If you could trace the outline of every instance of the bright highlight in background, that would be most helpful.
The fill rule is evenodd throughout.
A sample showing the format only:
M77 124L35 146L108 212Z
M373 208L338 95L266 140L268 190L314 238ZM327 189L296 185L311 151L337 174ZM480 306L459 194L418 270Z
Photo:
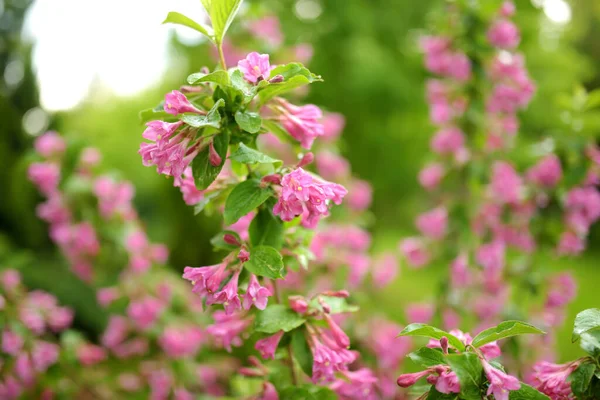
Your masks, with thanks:
M178 0L163 1L159 0L105 0L101 2L74 0L37 0L30 10L26 21L25 32L35 44L33 52L33 62L40 88L41 105L50 111L71 109L84 99L92 87L102 86L121 96L133 95L157 82L168 67L168 40L170 30L177 29L177 34L189 39L200 38L198 34L186 28L160 26L169 11L178 11L197 20L205 17L200 1Z
M543 8L544 12L548 19L556 23L560 24L564 24L568 23L571 19L571 9L568 3L563 0L545 0L543 4Z

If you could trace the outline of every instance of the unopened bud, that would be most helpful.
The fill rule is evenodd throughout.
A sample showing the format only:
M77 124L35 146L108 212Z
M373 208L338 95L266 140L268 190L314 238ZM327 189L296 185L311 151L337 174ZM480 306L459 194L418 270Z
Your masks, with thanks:
M270 174L272 175L267 175L263 177L261 181L265 183L278 184L282 183L281 182L281 176L278 174Z
M314 154L311 152L307 152L299 162L298 165L300 168L310 164L314 161Z
M284 76L280 74L278 74L269 80L269 83L280 83L284 81Z
M325 314L324 317L332 333L333 338L338 345L343 348L348 348L350 345L350 339L346 334L333 319L329 314Z
M222 159L220 155L215 150L213 142L211 141L209 145L209 162L210 162L212 166L216 167L220 165L221 165Z
M448 354L448 338L444 336L440 339L440 343L442 350L444 354Z
M260 377L265 376L263 372L256 369L244 367L243 367L238 370L238 374L248 377Z
M241 244L236 237L232 234L226 233L223 237L224 242L231 245L237 246L241 246Z
M400 387L407 388L414 385L417 381L427 375L429 375L429 370L419 372L400 375L397 380L397 383Z
M308 304L304 298L300 296L290 296L288 300L289 300L290 307L296 312L300 314L305 314L308 308Z
M210 73L210 69L206 66L205 66L200 69L200 72L204 74L208 74Z
M242 248L238 254L238 260L239 260L243 263L247 262L249 260L250 256L250 254L246 249Z
M328 291L322 292L322 295L330 297L347 298L348 298L350 294L349 293L347 290L341 290L337 291Z
M318 300L323 309L324 312L328 314L331 312L331 309L329 305L320 297L319 296Z

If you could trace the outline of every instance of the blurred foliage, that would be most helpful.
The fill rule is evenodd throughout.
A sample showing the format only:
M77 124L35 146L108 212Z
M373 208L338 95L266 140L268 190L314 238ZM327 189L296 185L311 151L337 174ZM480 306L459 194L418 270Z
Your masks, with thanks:
M425 71L416 45L418 36L428 30L428 15L440 9L440 0L248 0L250 10L260 8L280 16L287 43L312 43L315 53L309 68L325 77L325 83L314 86L307 101L325 105L328 110L346 115L345 152L358 176L371 182L374 187L373 211L376 218L373 228L379 248L391 248L402 234L413 232L413 215L428 208L415 177L428 156L428 142L434 128L429 124L424 95ZM178 273L186 265L200 266L213 262L209 239L220 227L220 219L193 215L193 209L182 206L180 191L168 180L142 165L137 153L143 128L138 119L138 111L153 106L189 74L212 62L207 45L187 46L172 36L172 65L160 84L131 98L118 98L97 84L92 87L88 99L75 109L54 115L51 126L73 140L100 148L105 165L120 171L121 176L132 181L137 189L135 202L153 240L166 242L171 251L170 263ZM600 3L596 0L571 1L572 21L565 25L553 24L531 0L517 0L517 22L522 29L521 51L526 55L527 66L539 89L528 110L523 113L520 135L533 141L564 126L567 116L562 112L561 95L572 93L581 82L590 90L600 86L600 75L597 68L600 60ZM22 41L20 31L29 0L2 0L4 10L0 16L0 71L6 76L6 67L16 60L23 66L23 76L16 85L0 81L0 180L2 184L0 206L0 234L11 247L27 255L26 268L43 268L35 258L51 259L52 246L46 238L45 226L36 219L33 208L40 200L25 176L25 155L32 141L23 128L23 115L38 105L38 95L29 55L30 46ZM427 271L407 271L398 284L382 294L381 304L390 304L389 314L401 321L401 301L426 299L417 280L435 279L436 273L433 268ZM600 271L593 270L598 256L592 253L585 260L574 262L543 261L549 268L568 267L575 270L581 285L580 297L571 309L570 322L575 311L595 304L592 282L600 277ZM65 291L44 277L33 282L55 292ZM597 226L589 250L598 249L600 241ZM600 124L592 120L591 134L599 135ZM85 326L94 326L94 321L86 321ZM306 15L306 6L313 15Z

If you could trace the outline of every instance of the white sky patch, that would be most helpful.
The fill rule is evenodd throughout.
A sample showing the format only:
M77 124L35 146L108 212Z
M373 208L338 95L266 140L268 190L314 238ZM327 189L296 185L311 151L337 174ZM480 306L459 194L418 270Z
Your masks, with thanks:
M543 3L543 10L547 18L553 22L560 24L564 24L568 23L571 19L571 9L569 5L566 1L562 0L545 0Z
M33 53L33 63L40 88L41 103L44 108L51 111L69 109L75 106L85 98L93 81L98 81L118 95L127 96L136 94L159 80L169 64L168 39L170 30L175 29L179 37L187 43L197 42L201 40L200 34L187 28L161 24L169 11L178 11L197 21L205 22L205 14L199 0L104 0L100 2L91 0L36 0L29 12L24 28L26 37L35 42Z

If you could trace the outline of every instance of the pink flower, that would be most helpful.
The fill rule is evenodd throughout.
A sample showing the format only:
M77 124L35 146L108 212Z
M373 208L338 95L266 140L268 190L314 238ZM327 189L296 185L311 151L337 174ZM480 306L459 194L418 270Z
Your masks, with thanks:
M167 327L159 338L158 341L164 352L171 358L175 359L190 356L194 356L198 351L202 343L204 336L202 331L198 328L189 326L191 327Z
M364 340L367 347L375 354L378 367L383 370L396 370L402 361L413 348L413 343L411 338L407 337L397 337L398 332L402 331L402 327L392 322L383 319L375 318L369 322L369 332L372 332Z
M529 181L539 186L551 188L555 186L560 180L562 176L562 171L560 161L556 155L551 154L541 160L527 171L526 176Z
M423 235L427 236L433 239L442 239L446 234L448 218L448 214L446 208L442 206L417 216L416 225Z
M470 273L468 265L468 257L466 253L462 253L452 262L451 269L451 278L452 286L456 288L461 288L469 285L472 279L471 273Z
M61 172L60 171L60 167L56 164L48 162L44 162L42 163L32 163L28 169L28 177L38 188L41 193L47 196L49 196L57 190L60 179Z
M412 237L413 238L407 238L401 241L399 245L399 249L404 256L406 260L411 266L416 267L420 267L426 265L430 260L430 254L425 245L421 239Z
M145 130L142 134L142 137L145 139L157 142L157 144L165 146L168 142L168 140L177 130L177 129L183 125L182 121L171 123L160 120L154 120L146 123L147 128Z
M320 136L324 135L324 126L320 121L323 116L322 111L316 106L311 104L302 106L297 106L290 103L281 98L276 98L278 105L276 109L280 114L279 119L284 127L292 137L300 142L303 148L310 149L315 139Z
M580 359L576 361L564 364L555 364L545 361L537 362L533 367L532 386L541 392L549 396L553 400L566 400L572 398L571 382L567 378L578 368L581 363Z
M206 332L213 337L219 346L223 347L231 353L231 346L241 346L243 342L240 336L252 323L252 319L244 317L239 313L228 315L223 311L216 311L213 315L215 322L214 324L207 327Z
M430 145L432 150L437 153L442 154L456 153L458 151L464 146L465 142L464 133L459 129L455 127L449 127L438 131L432 139Z
M98 302L101 306L106 307L119 298L119 294L116 288L107 287L109 288L102 288L98 289L96 296Z
M131 204L132 199L134 195L134 188L132 184L126 181L120 182L116 182L106 176L102 176L97 178L94 184L94 193L98 198L98 207L101 215L106 219L119 215L126 219L130 219L136 214Z
M279 400L279 397L277 392L276 389L272 383L268 382L263 382L263 391L260 395L260 397L256 400Z
M260 353L262 358L267 359L274 359L275 352L280 341L285 331L281 330L275 334L259 340L256 342L255 347Z
M0 282L2 286L6 292L11 292L20 285L21 281L21 275L17 270L13 269L7 269L0 274Z
M435 385L436 390L441 393L447 394L454 393L460 393L460 384L457 375L453 372L448 370L441 373L437 379Z
M273 213L280 216L283 221L290 221L298 215L305 214L303 218L303 224L307 227L314 228L318 222L320 218L329 214L328 202L331 201L339 205L347 192L343 186L325 181L320 181L314 178L309 174L305 172L301 167L282 177L281 183L282 189L282 193L273 209Z
M34 143L34 147L37 153L46 158L62 154L65 150L66 146L64 139L56 132L52 131L49 131L44 134L40 136L36 139Z
M238 269L233 275L229 281L222 289L223 290L217 292L212 296L207 299L207 305L218 304L223 304L226 314L229 315L241 309L241 303L238 294L238 279L242 269Z
M513 16L516 10L514 3L511 1L505 1L502 5L499 12L501 16L505 17L509 17Z
M487 393L488 396L493 394L496 400L508 400L509 396L509 391L519 389L521 385L518 379L505 373L500 370L493 367L486 361L482 359L482 363L484 371L490 383Z
M153 297L147 296L144 299L130 303L127 313L137 327L142 330L146 330L153 326L156 321L162 313L164 309L164 304L159 300Z
M111 316L108 325L105 330L102 336L101 341L102 345L106 347L111 349L115 347L125 340L127 336L129 330L129 326L128 322L126 318L121 316Z
M80 363L85 366L95 365L105 360L107 356L106 351L102 347L87 343L85 343L77 348L77 357Z
M17 356L21 350L24 343L23 339L17 334L9 330L4 330L2 334L2 351L5 353L13 356Z
M441 181L445 173L444 167L438 163L431 163L423 168L420 172L418 178L421 185L427 190L431 190L437 187Z
M246 58L238 62L238 67L243 74L245 79L250 82L255 84L261 80L265 80L269 79L271 69L269 61L269 54L259 54L255 52L247 54Z
M415 303L407 306L405 310L407 318L410 323L429 323L433 317L435 311L433 305L426 303Z
M278 17L272 15L268 15L254 21L250 22L248 27L250 32L256 37L274 47L280 46L284 39L283 34L281 31L280 23ZM250 54L256 54L255 52Z
M369 368L362 368L356 371L346 371L342 372L343 378L338 379L330 385L330 388L340 395L340 398L346 400L377 400L380 398L376 391L376 384L379 380Z
M379 288L382 288L386 286L390 283L397 277L399 268L397 257L391 253L386 253L377 259L373 267L372 276L374 285Z
M520 41L520 34L518 29L514 23L505 19L500 19L491 26L487 33L487 39L493 46L506 49L511 49L516 47Z
M88 147L83 149L81 153L80 160L81 166L86 169L92 168L96 166L101 162L102 156L98 149L92 147Z
M164 111L170 114L175 115L186 113L204 114L204 112L200 110L190 103L185 95L179 91L173 89L173 91L165 95ZM155 123L157 121L152 121Z
M563 272L551 278L545 305L547 307L563 307L573 300L577 293L577 285L575 280L571 273L567 272Z
M266 308L269 296L271 296L271 292L267 288L260 285L257 278L254 274L251 274L246 293L243 299L243 307L245 310L249 310L253 304L257 309L262 310Z
M239 219L238 221L231 225L226 227L225 229L238 233L240 237L243 241L248 241L249 237L248 229L250 225L256 214L254 211L252 211Z
M326 113L322 120L323 127L323 131L322 140L329 142L336 140L341 134L345 126L345 119L343 115L338 113Z
M562 234L560 238L557 250L559 255L577 255L581 253L585 250L585 240L575 233L570 231L567 231Z
M308 340L309 346L313 355L313 374L312 378L313 382L330 382L334 380L334 373L348 370L348 365L355 361L357 357L356 353L339 346L333 339L328 332L316 327L308 334Z
M349 208L356 211L363 211L367 209L371 204L373 195L371 185L366 181L357 179L353 179L350 183L348 193L346 197L346 202Z
M202 297L205 297L212 294L219 289L221 282L225 279L228 274L226 270L227 265L224 261L223 263L211 266L195 268L189 267L185 267L184 270L183 278L192 282L193 286L192 291Z
M301 63L306 64L310 62L314 54L313 46L308 43L300 43L293 48L294 52L295 59Z
M321 151L316 156L316 165L319 174L326 179L333 180L345 178L350 174L350 166L348 161L341 156L328 151Z
M183 173L183 178L180 183L179 186L181 193L182 193L184 202L188 205L194 205L198 203L204 199L204 195L205 191L198 190L196 186L194 177L193 176L192 168L188 166Z
M506 162L500 161L496 161L493 165L490 187L492 196L500 203L513 204L518 204L522 199L523 195L522 180L513 167L513 166Z
M59 353L59 346L53 343L42 341L38 341L34 344L31 355L33 366L38 373L42 373L46 371L49 367L57 362Z

